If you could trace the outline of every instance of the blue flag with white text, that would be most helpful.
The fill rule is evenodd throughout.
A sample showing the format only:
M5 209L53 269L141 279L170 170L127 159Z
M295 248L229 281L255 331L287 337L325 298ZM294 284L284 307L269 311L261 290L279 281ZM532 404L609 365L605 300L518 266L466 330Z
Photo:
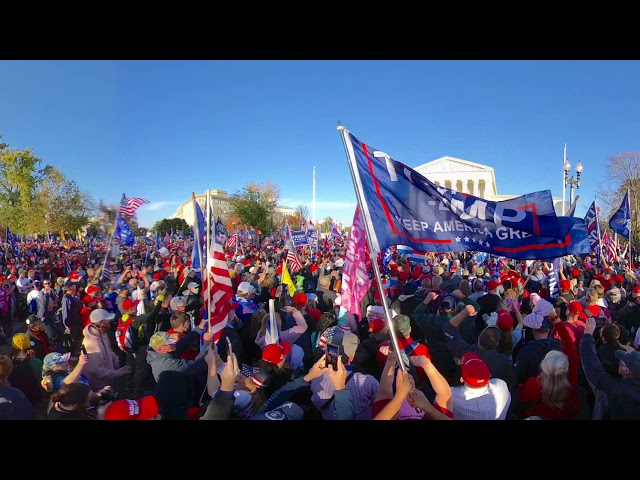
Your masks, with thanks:
M631 216L629 200L629 192L627 191L619 208L612 216L609 222L609 226L614 232L628 240L630 239L631 225Z
M374 249L379 251L389 246L401 244L409 246L419 251L439 252L482 251L495 255L518 259L548 259L570 254L585 254L590 252L585 223L581 218L556 216L551 192L547 190L531 193L504 201L495 202L447 189L435 184L411 168L368 145L361 142L348 132L344 131L348 157L365 201L363 215L373 231L371 241Z

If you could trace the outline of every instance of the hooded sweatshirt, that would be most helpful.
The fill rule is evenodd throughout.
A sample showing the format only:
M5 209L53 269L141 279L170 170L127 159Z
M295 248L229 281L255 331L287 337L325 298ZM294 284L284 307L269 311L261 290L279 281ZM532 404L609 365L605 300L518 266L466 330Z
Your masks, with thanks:
M113 379L118 378L129 373L130 368L126 367L120 368L120 362L118 357L113 351L107 334L101 334L99 330L91 324L82 329L84 337L83 344L86 348L89 359L82 372L93 388L100 389L112 384Z

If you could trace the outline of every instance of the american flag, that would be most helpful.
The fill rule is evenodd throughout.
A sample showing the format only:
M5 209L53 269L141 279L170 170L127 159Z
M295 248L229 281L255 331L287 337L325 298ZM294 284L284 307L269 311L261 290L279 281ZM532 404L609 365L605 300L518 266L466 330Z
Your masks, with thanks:
M218 341L224 328L227 324L227 314L234 309L231 301L234 295L231 281L222 245L217 240L215 233L211 237L211 244L209 250L209 255L206 272L203 275L203 292L206 316L210 319L210 323L214 336L214 342Z
M617 257L617 243L609 233L605 232L602 237L603 252L611 261L615 261Z
M123 192L122 198L120 204L119 212L124 215L133 216L135 212L141 205L149 203L149 201L145 199L139 198L127 198Z
M227 247L230 248L234 248L236 245L238 236L237 233L235 233L230 236L228 241L227 242Z
M286 260L289 267L290 272L293 273L301 269L303 266L301 261L297 254L293 251L292 250L288 250Z

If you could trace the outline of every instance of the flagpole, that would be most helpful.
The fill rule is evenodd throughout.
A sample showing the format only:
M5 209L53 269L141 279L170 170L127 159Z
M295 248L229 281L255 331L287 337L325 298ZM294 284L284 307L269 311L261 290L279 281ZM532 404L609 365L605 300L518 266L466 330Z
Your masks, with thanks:
M629 236L628 240L629 250L629 269L631 270L633 265L632 258L632 223L631 219L633 218L631 214L630 195L630 188L628 188L627 193L627 198L629 217L628 228L629 226Z
M594 198L594 202L596 218L596 223L598 239L599 258L598 260L599 264L601 262L602 254L602 242L601 235L599 214L598 209L597 200L598 199Z
M351 163L355 161L352 156L347 144L347 140L348 131L340 123L337 128L341 135L346 154L358 205L360 209L363 223L365 227L366 238L369 248L369 253L374 271L376 281L381 298L387 324L389 328L394 349L397 355L399 364L402 371L405 372L407 367L402 359L396 333L392 323L392 318L386 300L384 293L384 287L381 279L381 275L377 261L380 251L374 248L371 240L372 236L370 231L370 227L363 206L365 202L356 179L356 174Z
M206 247L207 263L211 257L210 252L211 230L211 205L209 193L209 190L206 191L207 196L205 205L207 214L206 221L207 222L206 229ZM212 333L211 310L211 287L210 283L212 279L209 276L210 266L212 269L213 265L207 265L205 270L207 275L207 288L205 293L208 307L207 315L209 319L208 327L208 331ZM214 226L215 229L215 223Z
M103 271L104 272L109 254L109 249L110 251L112 241L118 221L120 216L119 207L115 218L113 230L109 238L106 249L105 256L102 267L102 270L101 275Z

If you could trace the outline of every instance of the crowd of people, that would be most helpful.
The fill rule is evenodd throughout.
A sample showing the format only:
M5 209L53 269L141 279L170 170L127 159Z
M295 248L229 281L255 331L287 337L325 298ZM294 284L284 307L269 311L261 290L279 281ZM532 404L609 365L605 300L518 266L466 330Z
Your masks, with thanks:
M226 325L216 343L205 308L205 294L199 274L191 268L190 242L174 242L165 258L143 246L121 249L120 257L103 262L105 250L81 244L63 246L37 242L19 244L20 253L5 243L0 249L0 419L87 420L514 420L640 419L640 273L627 261L565 256L558 272L547 261L520 261L488 256L480 262L473 252L428 255L418 264L398 252L383 266L382 290L375 279L361 302L360 316L346 309L341 301L345 249L342 243L312 254L307 247L296 249L303 266L292 273L295 292L283 283L284 245L248 246L240 256L234 248L225 251L234 294Z

